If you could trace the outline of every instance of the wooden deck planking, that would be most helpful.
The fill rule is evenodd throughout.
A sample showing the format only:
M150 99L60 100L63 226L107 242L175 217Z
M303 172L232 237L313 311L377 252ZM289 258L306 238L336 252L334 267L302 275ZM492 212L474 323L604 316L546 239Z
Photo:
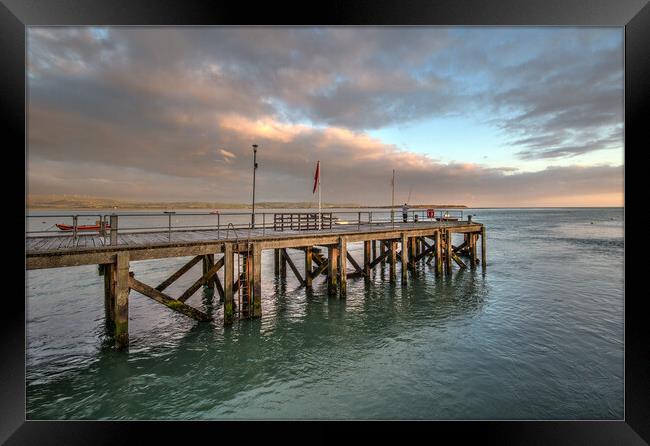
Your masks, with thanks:
M51 243L51 239L54 237L44 237L41 239L27 239L28 246L27 244L26 249L27 251L32 250L38 250L42 248L45 244Z
M435 224L419 224L415 225L411 223L404 225L396 223L394 227L389 224L383 225L337 225L329 229L320 231L316 230L301 231L295 230L278 231L257 229L253 230L239 230L235 233L222 230L177 231L171 233L171 243L184 242L219 241L244 241L249 239L261 237L279 239L296 236L315 237L351 232L364 233L383 232L393 230L412 230L428 228L447 228L466 225L466 222L448 222ZM99 235L80 235L75 246L73 236L49 237L31 237L27 239L27 250L36 251L52 249L52 243L59 242L55 249L67 249L75 247L86 247L90 246L97 247L106 246ZM167 232L152 232L150 233L136 233L118 234L118 245L133 246L152 244L170 243Z
M454 228L466 232L480 232L483 225L478 222L464 222L430 222L399 224L363 225L340 225L320 231L316 230L300 231L295 230L275 231L271 229L239 230L235 233L232 231L218 230L176 231L172 233L171 243L167 231L151 232L127 233L118 234L118 246L111 247L109 239L104 245L102 238L99 234L85 234L79 237L76 245L71 235L31 237L26 239L26 250L28 257L55 256L73 256L69 259L54 260L55 264L84 264L91 259L99 263L103 263L121 249L144 249L144 251L132 253L141 259L152 258L173 257L181 255L198 255L203 253L220 252L223 248L220 242L233 242L246 243L250 236L250 243L260 243L264 249L300 247L304 245L325 246L332 243L334 239L344 234L350 243L373 239L373 234L377 233L377 239L396 239L402 231L413 234L408 236L426 236L436 230L447 229L454 232ZM40 268L44 260L29 261L30 267Z
M167 234L155 233L157 234L151 234L152 239L152 243L167 243L168 241Z
M47 247L48 251L50 249L58 249L58 247L63 240L63 237L55 237L57 238L52 238L52 240L48 242Z
M217 230L201 230L203 231L198 231L198 234L202 235L206 240L218 240L217 234Z
M62 247L66 247L70 242L72 238L73 237L61 237L59 241L59 243L56 249L61 249Z

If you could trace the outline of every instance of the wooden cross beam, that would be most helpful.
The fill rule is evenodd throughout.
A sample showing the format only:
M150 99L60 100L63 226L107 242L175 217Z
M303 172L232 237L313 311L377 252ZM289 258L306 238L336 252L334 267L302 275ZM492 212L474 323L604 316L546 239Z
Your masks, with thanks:
M354 271L356 272L347 273L346 277L349 278L354 278L361 277L365 276L365 273L362 271Z
M282 248L280 251L281 254L286 260L294 274L302 286L304 286L305 282L298 270L291 259L287 253L285 248Z
M420 260L428 254L430 255L434 252L435 248L435 245L430 245L430 244L426 242L425 237L418 237L415 239L419 239L426 247L426 249L421 252L413 258L413 263L415 263Z
M199 321L207 321L211 320L211 317L204 313L189 306L178 300L174 299L151 287L137 280L133 277L129 275L128 282L128 287L164 305L173 310Z
M356 270L355 272L358 273L365 274L363 270L359 265L354 259L351 255L349 251L347 251L347 258Z
M312 252L312 259L319 267L323 262L324 260L320 258L320 256L316 254L318 253Z
M434 245L430 245L426 240L426 237L419 237L419 238L422 242L427 248L434 248Z
M311 274L312 278L315 278L319 276L317 275L323 274L327 275L326 271L329 263L329 259L327 259L319 265Z
M214 264L205 274L184 292L177 300L181 302L184 302L196 292L200 287L214 276L220 268L224 265L224 261L223 256L219 261Z
M430 246L421 253L414 258L413 262L416 262L420 260L424 257L429 254L431 254L434 252L435 248L434 246Z
M312 258L314 262L318 265L319 269L323 275L327 275L326 271L328 259L324 257L321 253L313 251L312 252ZM322 265L324 269L319 268L321 267ZM318 276L312 276L314 278Z
M432 260L434 256L435 252L435 243L431 244L427 243L426 236L421 236L420 239L425 248L417 260L421 260L423 258L428 256L426 263L429 264Z
M452 253L451 258L462 268L466 268L467 266L460 258L456 253Z
M200 261L203 257L201 254L193 258L177 271L164 281L155 288L158 291L162 291L174 282Z
M465 250L470 247L469 246L467 240L460 245L458 246L453 246L452 244L452 249L454 253L459 253L464 250Z
M375 267L378 263L382 261L390 255L390 250L386 250L383 254L381 254L371 262L370 261L369 268L371 269Z
M225 295L223 287L219 278L217 274L215 274L214 277L214 282L215 284L220 297L221 302L222 301L225 299Z
M395 256L396 254L396 260L400 262L402 261L401 251L396 251ZM382 242L386 247L389 251L390 249L390 241L386 240L382 240ZM394 241L399 243L399 240L394 240Z

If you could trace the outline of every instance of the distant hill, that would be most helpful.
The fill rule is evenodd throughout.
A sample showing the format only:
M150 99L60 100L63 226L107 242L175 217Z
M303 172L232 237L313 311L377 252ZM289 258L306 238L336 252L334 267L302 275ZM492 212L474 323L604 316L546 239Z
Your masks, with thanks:
M74 195L30 195L27 200L27 209L34 209L118 209L251 209L251 204L212 202L188 202L184 201L164 202L126 201L122 200ZM309 202L261 202L256 204L256 209L285 208L310 208L317 207L317 203ZM323 203L322 208L351 207L359 208L358 204L344 203Z
M251 204L211 202L158 202L130 201L75 195L30 195L27 200L27 209L72 209L81 210L104 209L236 209L251 209ZM256 209L293 209L316 208L318 203L310 202L281 202L264 202L256 203ZM353 203L323 203L322 208L390 208L390 205L376 206L364 206ZM431 208L467 208L463 205L411 204L410 209ZM400 208L401 204L394 206Z

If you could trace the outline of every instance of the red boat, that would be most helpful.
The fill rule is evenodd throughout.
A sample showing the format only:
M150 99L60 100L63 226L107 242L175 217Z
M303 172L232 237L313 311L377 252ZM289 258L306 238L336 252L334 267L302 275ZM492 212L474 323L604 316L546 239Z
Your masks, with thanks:
M83 225L77 226L77 231L98 231L100 228L100 226L96 224L94 225ZM65 231L72 231L74 230L74 226L70 225L60 224L56 224L56 225L60 230ZM110 225L106 224L105 228L110 230Z

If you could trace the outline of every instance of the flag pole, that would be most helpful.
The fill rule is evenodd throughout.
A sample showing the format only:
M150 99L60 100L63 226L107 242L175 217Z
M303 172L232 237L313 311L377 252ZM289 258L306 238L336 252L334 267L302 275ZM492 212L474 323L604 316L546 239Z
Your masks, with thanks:
M318 164L318 182L319 202L319 230L322 230L322 224L321 205L321 185L320 187L321 179L320 181L321 175L320 168L320 164Z
M392 185L392 193L391 212L391 222L393 229L394 227L394 196L395 176L395 171L393 168Z

